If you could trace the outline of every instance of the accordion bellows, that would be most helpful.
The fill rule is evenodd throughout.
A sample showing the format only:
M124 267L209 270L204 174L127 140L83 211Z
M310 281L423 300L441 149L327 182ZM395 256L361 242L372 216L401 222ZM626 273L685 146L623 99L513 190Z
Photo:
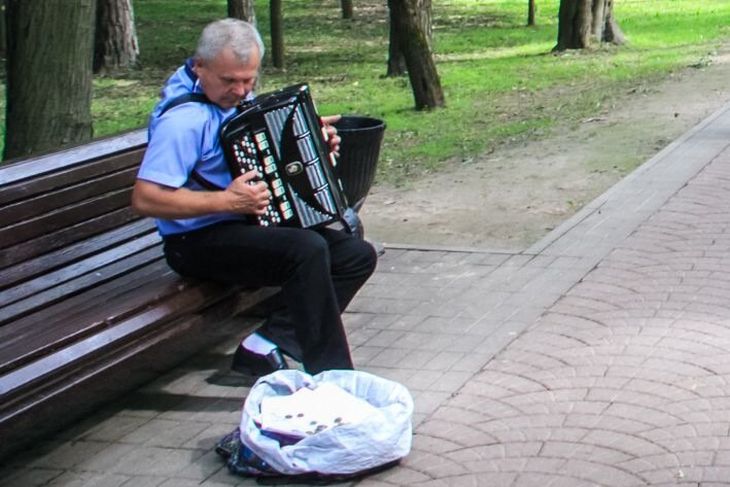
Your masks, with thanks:
M234 179L247 171L257 171L269 188L272 198L265 214L257 217L257 224L264 226L275 226L279 225L306 228L321 226L340 220L348 207L341 183L333 171L336 161L330 151L307 84L299 84L257 97L226 123L221 130L221 140L228 165Z

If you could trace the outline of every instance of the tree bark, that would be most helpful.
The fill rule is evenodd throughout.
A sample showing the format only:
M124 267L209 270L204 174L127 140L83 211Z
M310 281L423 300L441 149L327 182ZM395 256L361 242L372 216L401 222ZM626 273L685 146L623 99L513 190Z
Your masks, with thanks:
M132 0L97 0L97 7L93 72L97 73L106 70L132 67L136 63L139 53L139 46L135 27Z
M421 24L418 9L421 4L416 0L389 0L388 4L391 12L390 16L395 28L399 44L403 53L415 101L416 110L429 109L444 106L444 95L427 36Z
M4 158L12 158L53 149L64 145L86 141L92 137L91 101L92 91L92 65L96 0L7 0L8 45L7 70L6 136Z
M406 75L406 66L403 51L399 42L399 36L397 30L397 21L393 18L395 10L390 9L389 36L389 48L386 73L386 77L398 77Z
M600 37L600 41L611 43L615 45L623 45L627 41L623 32L615 19L613 12L613 0L604 0L605 4L605 8L604 23L602 33Z
M595 43L607 42L619 45L625 43L625 38L613 15L613 0L561 0L559 11L558 39L553 51L561 51L569 49L581 49L589 47Z
M227 7L228 17L240 19L245 21L253 25L256 25L256 19L254 5L254 0L228 0Z
M528 9L527 26L535 26L536 24L536 9L535 0L528 0Z
M558 17L558 40L554 50L559 51L570 49L580 49L588 46L590 42L591 20L591 9L592 0L561 0Z
M282 0L270 0L270 26L272 62L274 67L279 68L284 68L284 50L283 29L282 6Z
M6 17L6 13L5 0L0 0L0 55L5 56L6 52L7 40Z
M606 0L593 0L591 8L591 33L596 41L600 42L602 38L605 23L606 5Z
M228 17L243 20L257 27L257 21L255 13L255 9L254 0L227 0L227 11ZM257 90L262 82L262 75L260 71L256 80L255 87Z
M341 0L342 18L345 19L350 20L348 19L353 19L354 14L353 9L353 1L351 0Z
M390 14L389 50L386 77L398 77L406 74L406 64L403 50L400 45L396 26L398 22L392 18L393 14L392 8ZM432 51L432 0L416 0L416 10L418 18L418 22L426 35L429 50Z

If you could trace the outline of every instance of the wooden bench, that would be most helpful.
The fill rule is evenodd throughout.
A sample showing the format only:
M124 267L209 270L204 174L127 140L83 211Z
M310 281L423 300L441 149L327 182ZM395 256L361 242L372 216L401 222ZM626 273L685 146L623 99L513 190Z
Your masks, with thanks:
M135 215L129 205L131 190L146 143L146 131L140 130L51 154L0 165L0 439L0 458L53 428L59 428L177 364L192 353L225 337L226 330L218 325L274 294L275 289L246 290L181 278L168 268L161 253L161 243L152 220Z

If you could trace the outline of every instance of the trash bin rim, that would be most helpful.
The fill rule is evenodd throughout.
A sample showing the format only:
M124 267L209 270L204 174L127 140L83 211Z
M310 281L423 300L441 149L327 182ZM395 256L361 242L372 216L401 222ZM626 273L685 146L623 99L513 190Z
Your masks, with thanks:
M336 129L340 132L354 132L368 130L374 130L385 129L385 121L374 117L355 115L343 115L338 121L333 124ZM353 127L341 126L347 124L347 122L357 122L360 124Z

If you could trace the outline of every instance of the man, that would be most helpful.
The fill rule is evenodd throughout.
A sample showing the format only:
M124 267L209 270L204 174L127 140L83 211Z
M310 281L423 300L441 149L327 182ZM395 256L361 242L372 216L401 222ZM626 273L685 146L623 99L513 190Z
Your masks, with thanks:
M164 242L165 257L171 268L182 275L253 287L279 285L286 307L271 314L257 332L245 338L235 352L232 369L257 376L288 367L283 353L301 361L306 371L313 374L327 369L352 369L353 365L340 314L375 269L376 255L370 244L345 232L327 228L315 230L279 227L263 227L249 223L251 216L262 215L271 195L264 182L256 182L256 174L246 173L232 181L219 140L220 125L234 113L239 102L252 96L264 51L260 35L251 24L233 19L212 22L202 32L195 55L169 78L162 92L162 98L151 114L149 144L138 174L132 197L132 206L139 214L155 217ZM339 140L333 127L327 125L332 149L337 151ZM190 100L190 93L207 98ZM332 124L337 117L323 118Z

